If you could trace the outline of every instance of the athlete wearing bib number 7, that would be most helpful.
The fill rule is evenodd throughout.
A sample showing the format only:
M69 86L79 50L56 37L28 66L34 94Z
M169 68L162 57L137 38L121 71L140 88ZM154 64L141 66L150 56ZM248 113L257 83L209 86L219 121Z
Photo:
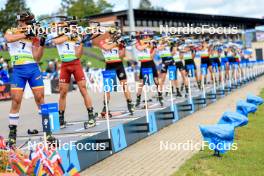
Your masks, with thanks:
M11 61L13 66L12 86L11 90L12 98L12 103L9 116L9 129L10 129L8 142L7 142L10 147L16 144L17 128L18 123L19 115L23 94L24 89L27 82L31 88L34 95L35 101L39 110L40 105L44 103L44 89L42 77L38 64L38 62L41 58L43 54L45 39L36 37L32 30L23 31L18 29L27 28L30 23L34 20L34 15L29 12L25 11L26 12L20 12L17 17L18 27L8 30L4 36L8 44L9 53L11 57ZM54 138L48 133L47 138L48 141L52 142Z
M67 34L52 40L53 44L55 44L57 48L62 64L61 65L60 75L59 88L60 93L59 104L59 113L60 123L61 127L64 127L66 123L64 119L64 114L66 106L66 98L68 91L70 83L71 75L73 75L78 86L84 101L86 107L88 112L88 122L86 122L87 126L85 127L93 127L96 125L95 116L93 110L92 101L87 91L85 76L81 64L80 59L83 53L83 43L76 33L72 30L71 33Z

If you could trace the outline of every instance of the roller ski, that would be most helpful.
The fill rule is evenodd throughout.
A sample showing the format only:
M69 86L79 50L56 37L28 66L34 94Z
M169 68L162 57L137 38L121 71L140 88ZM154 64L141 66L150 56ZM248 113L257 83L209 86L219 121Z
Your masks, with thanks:
M107 113L106 112L106 107L105 104L101 113L101 117L104 118L106 118ZM112 118L112 115L110 111L108 111L108 117L111 118Z
M96 118L98 115L98 114L93 112L93 108L89 109L88 110L88 121L86 122L84 122L84 128L86 129L91 128L96 126Z

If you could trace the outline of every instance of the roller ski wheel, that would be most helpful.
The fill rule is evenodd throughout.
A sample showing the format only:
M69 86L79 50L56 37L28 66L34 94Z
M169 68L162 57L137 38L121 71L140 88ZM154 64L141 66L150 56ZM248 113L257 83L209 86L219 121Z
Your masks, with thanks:
M101 112L101 116L102 118L106 118L106 112ZM112 115L109 110L108 114L109 118L112 118Z
M91 119L87 122L84 122L84 128L86 129L91 128L96 126L96 120L95 119Z

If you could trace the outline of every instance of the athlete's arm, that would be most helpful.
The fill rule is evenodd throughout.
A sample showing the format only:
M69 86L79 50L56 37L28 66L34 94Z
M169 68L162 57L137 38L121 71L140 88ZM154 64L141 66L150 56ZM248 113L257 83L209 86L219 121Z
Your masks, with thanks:
M119 48L119 56L120 58L124 58L125 56L125 47L121 46Z
M172 54L173 57L176 53L177 52L176 47L173 47L172 50L171 54Z
M110 50L116 47L116 43L110 43L106 42L102 44L101 47L102 49L106 50Z
M145 49L150 45L146 44L142 45L138 43L136 45L136 49L140 51L141 51Z
M75 54L77 58L81 58L81 57L83 53L83 43L81 43L77 46L75 46Z
M163 50L165 47L165 45L158 45L157 50Z
M33 58L38 62L40 61L43 55L44 51L44 47L42 46L33 46L32 49Z
M7 32L4 37L5 38L7 43L10 43L18 41L22 39L25 39L26 37L26 35L22 33L20 34L15 34L9 33Z
M45 38L32 38L32 50L33 58L38 62L39 62L43 55L45 43Z
M64 35L62 36L61 36L52 40L52 42L54 45L58 45L63 43L67 41L69 38L68 36Z
M153 59L156 53L156 50L158 49L154 48L153 49L151 53L150 52L150 57Z

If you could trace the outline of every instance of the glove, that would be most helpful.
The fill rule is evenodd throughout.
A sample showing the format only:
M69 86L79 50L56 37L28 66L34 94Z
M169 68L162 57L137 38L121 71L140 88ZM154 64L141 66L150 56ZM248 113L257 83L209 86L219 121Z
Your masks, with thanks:
M35 32L31 29L27 29L24 34L26 37L35 37L36 36Z
M45 44L46 38L42 37L40 39L40 46L44 46Z
M90 41L91 37L91 35L89 34L85 35L84 35L81 42L83 43L87 43L85 42Z

